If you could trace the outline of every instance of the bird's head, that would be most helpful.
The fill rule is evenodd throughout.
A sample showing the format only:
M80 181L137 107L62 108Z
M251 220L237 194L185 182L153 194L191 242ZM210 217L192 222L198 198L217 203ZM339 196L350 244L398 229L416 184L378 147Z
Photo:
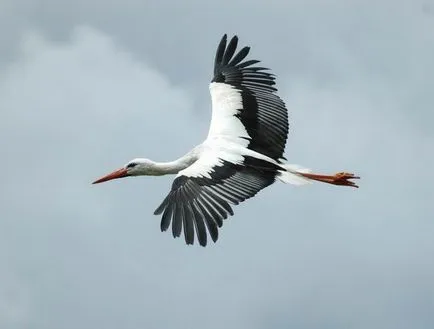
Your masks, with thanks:
M154 162L150 160L142 158L138 158L130 161L122 167L100 178L91 184L95 184L105 182L111 180L130 176L147 175L151 174Z

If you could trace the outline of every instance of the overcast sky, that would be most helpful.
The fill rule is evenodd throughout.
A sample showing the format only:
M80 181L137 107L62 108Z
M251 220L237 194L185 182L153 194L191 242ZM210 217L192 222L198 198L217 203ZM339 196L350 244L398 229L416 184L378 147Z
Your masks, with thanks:
M212 4L201 1L108 1L0 0L0 228L0 327L14 329L112 329L159 328L194 329L365 329L434 328L434 113L434 1L330 1L217 1ZM210 117L209 82L211 78L215 49L223 33L238 34L242 45L251 45L251 57L259 59L277 75L279 92L290 110L291 130L285 156L292 162L323 172L350 171L361 175L360 190L317 184L301 187L276 184L235 208L235 216L225 222L217 244L186 246L183 239L173 239L170 233L160 233L160 219L152 213L169 191L173 177L133 178L92 186L91 181L139 156L164 162L181 156L205 138Z

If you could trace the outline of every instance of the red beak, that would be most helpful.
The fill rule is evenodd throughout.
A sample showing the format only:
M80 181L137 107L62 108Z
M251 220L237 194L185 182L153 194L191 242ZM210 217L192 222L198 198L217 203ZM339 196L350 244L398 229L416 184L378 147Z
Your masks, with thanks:
M127 171L125 168L121 168L117 170L105 176L104 176L97 180L92 183L93 184L101 183L104 182L115 179L122 178L128 176Z

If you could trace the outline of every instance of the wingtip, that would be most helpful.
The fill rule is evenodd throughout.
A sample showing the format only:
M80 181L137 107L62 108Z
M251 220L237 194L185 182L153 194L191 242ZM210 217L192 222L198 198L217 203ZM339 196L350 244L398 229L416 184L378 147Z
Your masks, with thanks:
M228 39L228 34L226 33L224 33L221 39L221 41L227 41ZM239 38L237 34L234 34L231 39L231 40L233 39L237 41L239 40Z
M199 245L204 248L207 246L207 242L206 241L204 242L199 242Z

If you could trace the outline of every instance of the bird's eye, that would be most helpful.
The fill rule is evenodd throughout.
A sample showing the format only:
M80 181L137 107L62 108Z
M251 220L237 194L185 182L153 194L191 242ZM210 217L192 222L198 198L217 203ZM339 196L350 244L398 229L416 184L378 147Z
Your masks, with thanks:
M132 168L136 166L138 164L136 163L130 163L128 164L127 164L126 168Z

